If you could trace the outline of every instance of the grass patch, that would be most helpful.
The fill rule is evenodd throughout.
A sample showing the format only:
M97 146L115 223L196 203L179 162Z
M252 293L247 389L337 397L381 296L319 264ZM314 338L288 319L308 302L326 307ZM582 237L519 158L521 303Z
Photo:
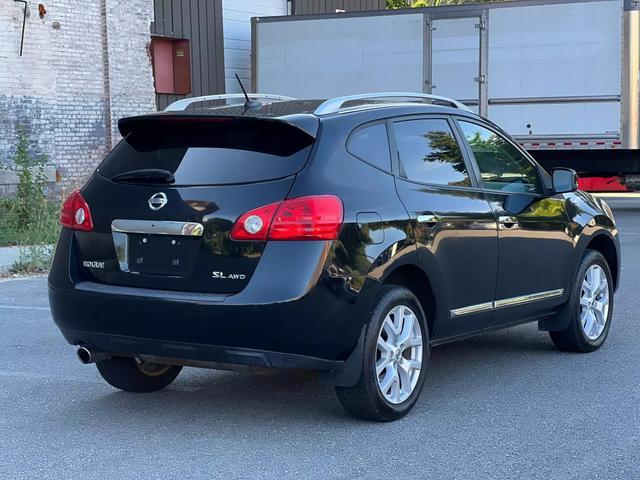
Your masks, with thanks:
M13 264L9 270L9 274L20 274L39 273L46 272L50 269L54 247L51 245L30 245L28 246L20 247L19 254L19 259Z
M60 203L53 201L43 200L40 204L38 209L25 221L20 218L21 214L17 208L15 199L0 199L0 246L50 245L56 242L60 230L59 221L59 213Z

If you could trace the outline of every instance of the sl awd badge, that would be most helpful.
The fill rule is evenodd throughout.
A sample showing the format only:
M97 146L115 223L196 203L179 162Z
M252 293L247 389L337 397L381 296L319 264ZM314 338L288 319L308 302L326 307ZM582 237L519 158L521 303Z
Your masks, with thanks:
M162 192L160 192L151 196L148 201L149 208L152 210L157 211L163 208L168 202L166 194Z
M225 272L217 271L213 271L212 274L212 278L217 279L226 279L241 280L245 280L247 276L243 274L233 273L226 274Z

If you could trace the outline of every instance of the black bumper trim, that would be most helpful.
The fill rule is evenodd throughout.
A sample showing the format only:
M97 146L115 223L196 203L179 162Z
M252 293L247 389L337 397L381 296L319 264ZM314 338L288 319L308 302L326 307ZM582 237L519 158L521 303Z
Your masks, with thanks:
M328 360L310 356L253 349L189 343L107 334L67 330L62 332L71 344L85 346L118 355L130 356L145 355L158 357L241 365L257 367L280 368L299 368L330 371L340 371L344 366L346 362Z

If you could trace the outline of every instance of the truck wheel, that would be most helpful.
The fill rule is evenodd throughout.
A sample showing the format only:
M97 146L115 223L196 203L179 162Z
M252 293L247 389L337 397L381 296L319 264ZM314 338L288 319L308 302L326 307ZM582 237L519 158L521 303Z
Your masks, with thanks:
M129 392L146 393L161 390L173 382L183 368L180 366L168 365L164 365L141 361L137 359L128 357L113 357L107 360L100 361L96 363L97 368L104 380L114 387Z
M556 347L563 351L580 352L584 353L595 351L603 345L607 337L610 327L613 308L613 282L609 266L605 259L599 252L591 250L585 254L580 265L569 301L570 319L568 327L564 331L549 332L552 340Z
M415 404L423 387L429 355L429 342L428 329L424 313L416 297L408 290L402 287L390 285L385 286L381 297L373 312L365 337L362 371L359 382L351 387L335 387L339 401L350 414L361 419L386 422L396 420L407 414Z

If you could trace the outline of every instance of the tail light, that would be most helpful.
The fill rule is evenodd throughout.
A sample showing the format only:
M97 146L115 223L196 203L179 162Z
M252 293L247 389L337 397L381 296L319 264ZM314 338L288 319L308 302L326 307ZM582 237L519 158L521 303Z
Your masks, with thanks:
M82 231L93 231L93 224L89 206L78 189L67 198L63 204L60 215L60 222L62 226Z
M235 240L332 240L337 238L343 221L343 208L341 200L337 196L327 195L317 195L286 200L256 208L240 216L234 225L230 237Z

